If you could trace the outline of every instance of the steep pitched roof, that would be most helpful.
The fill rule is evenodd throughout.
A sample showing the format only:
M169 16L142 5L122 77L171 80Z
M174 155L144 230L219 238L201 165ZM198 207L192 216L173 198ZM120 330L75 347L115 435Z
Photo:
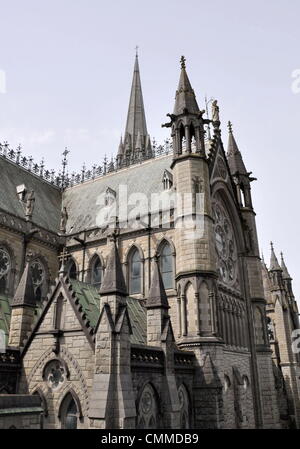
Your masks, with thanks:
M54 232L58 232L59 228L61 205L61 193L58 188L47 183L37 176L31 173L15 163L10 161L2 156L0 156L0 170L1 174L0 181L0 191L6 193L0 195L0 209L24 219L25 219L25 211L23 205L17 196L16 187L24 183L28 192L32 190L35 192L35 203L32 218L33 223L46 229Z
M200 112L199 107L197 103L195 94L188 77L186 70L185 62L185 58L183 56L181 59L181 70L179 82L175 98L175 104L173 113L176 115L179 115L183 113L186 108L189 113L197 114L201 113Z
M162 156L156 159L147 160L141 164L131 166L84 183L66 189L63 194L63 205L67 207L68 213L67 232L77 232L86 228L90 229L97 226L97 216L101 209L100 201L105 195L106 189L109 188L117 192L116 201L119 202L119 186L126 186L128 197L133 193L139 192L146 195L150 205L151 194L155 193L159 193L163 191L163 185L162 181L164 170L166 169L170 170L173 155L171 154L166 156Z

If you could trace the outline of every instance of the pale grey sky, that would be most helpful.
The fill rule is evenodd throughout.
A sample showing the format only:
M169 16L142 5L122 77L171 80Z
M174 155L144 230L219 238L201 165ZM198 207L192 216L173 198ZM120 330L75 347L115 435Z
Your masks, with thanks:
M292 72L300 67L300 30L299 26L300 0L216 0L209 2L202 0L122 0L109 2L101 0L0 0L1 22L0 58L0 142L6 140L13 146L21 143L26 154L33 155L37 162L44 156L48 168L59 168L61 161L61 155L66 145L71 149L69 169L79 170L84 161L88 166L102 161L106 152L108 156L117 152L120 135L124 131L133 69L135 45L139 45L140 65L145 107L149 134L161 142L168 134L168 130L160 128L166 120L165 114L172 111L179 74L179 58L183 53L187 59L187 70L198 99L199 106L203 108L205 95L219 99L224 143L227 143L227 120L233 121L235 135L247 167L259 181L253 184L253 196L261 248L269 262L269 242L273 239L277 255L283 250L289 270L294 279L294 291L298 301L300 296L299 249L298 225L300 216L298 208L300 95L292 92ZM1 87L3 72L6 80L6 94Z

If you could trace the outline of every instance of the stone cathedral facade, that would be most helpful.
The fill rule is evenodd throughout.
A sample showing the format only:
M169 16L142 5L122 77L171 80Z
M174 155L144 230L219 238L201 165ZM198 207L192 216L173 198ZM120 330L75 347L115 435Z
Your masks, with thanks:
M211 119L199 107L182 58L180 78L173 111L165 125L170 131L170 140L160 147L148 136L138 62L136 56L125 134L121 140L116 159L70 176L66 171L66 151L62 172L58 176L22 155L20 148L12 150L6 142L0 147L0 327L2 339L0 358L0 428L141 428L154 429L291 428L300 426L299 375L299 356L292 348L292 331L299 328L298 311L292 288L292 280L283 259L280 266L272 245L270 268L260 258L251 190L252 175L245 166L230 124L228 146L224 151L218 104L213 102Z

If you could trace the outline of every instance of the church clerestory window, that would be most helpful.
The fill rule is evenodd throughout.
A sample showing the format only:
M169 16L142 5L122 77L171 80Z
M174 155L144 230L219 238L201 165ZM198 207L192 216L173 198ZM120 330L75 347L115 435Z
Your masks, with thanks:
M103 269L100 258L97 255L92 265L91 276L91 282L95 287L100 288L102 281Z
M174 284L173 259L172 249L169 243L166 242L163 246L160 253L160 268L162 277L164 284L165 289L172 289Z
M134 249L130 256L129 261L129 290L130 294L137 294L141 293L142 287L142 263L138 249L136 249L138 248Z

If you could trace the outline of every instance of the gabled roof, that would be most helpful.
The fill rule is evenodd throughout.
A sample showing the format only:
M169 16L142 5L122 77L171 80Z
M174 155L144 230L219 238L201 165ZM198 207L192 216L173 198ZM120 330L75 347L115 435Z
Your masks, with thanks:
M64 294L69 300L87 338L93 350L94 349L95 339L95 331L100 315L100 295L96 287L86 283L64 277L61 277L56 280L56 284L52 287L44 303L40 313L37 318L31 334L26 342L23 350L23 354L26 352L35 334L43 320L59 290L62 289ZM132 329L132 335L130 335L130 340L132 344L146 344L146 309L142 305L139 300L131 298L127 298L128 313ZM0 322L0 326L5 326L4 322ZM5 319L9 320L8 315ZM6 310L9 310L6 304ZM6 332L9 332L6 326Z

